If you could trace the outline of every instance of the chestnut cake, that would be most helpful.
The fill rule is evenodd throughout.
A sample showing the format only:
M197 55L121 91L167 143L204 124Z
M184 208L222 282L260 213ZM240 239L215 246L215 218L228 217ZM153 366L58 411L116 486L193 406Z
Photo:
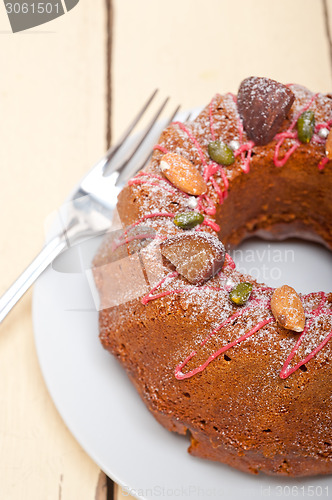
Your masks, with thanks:
M193 455L221 462L246 472L293 476L329 474L332 468L332 294L316 291L303 296L287 285L275 290L239 272L227 251L249 236L278 239L294 236L318 241L332 249L332 112L332 98L294 84L284 85L268 78L250 77L241 83L238 94L216 95L195 120L185 123L173 122L162 133L148 166L131 179L119 195L117 209L123 229L107 235L94 259L94 275L101 302L99 317L101 342L122 364L146 405L158 421L170 431L190 435L189 452Z

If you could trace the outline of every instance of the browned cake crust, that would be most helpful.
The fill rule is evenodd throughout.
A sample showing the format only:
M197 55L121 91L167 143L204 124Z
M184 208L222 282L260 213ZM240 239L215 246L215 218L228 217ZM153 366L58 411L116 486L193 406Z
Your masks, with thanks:
M194 285L178 273L168 259L155 259L156 242L187 231L174 225L173 216L191 210L193 198L167 182L159 163L166 152L179 154L191 162L206 181L207 191L196 208L205 218L198 230L219 237L227 248L254 234L280 239L292 235L318 240L332 249L332 168L325 155L325 139L318 132L323 128L329 130L332 124L332 99L321 94L315 95L299 85L289 85L296 99L277 133L288 132L288 136L276 136L265 145L256 146L241 129L242 122L234 95L215 96L195 121L182 125L174 122L163 132L146 172L135 177L118 197L118 212L123 225L153 232L149 245L142 249L141 238L114 245L114 235L106 238L95 259L94 275L101 296L100 337L103 346L119 359L149 409L160 423L168 429L185 435L188 430L192 441L188 451L194 455L222 462L247 472L297 476L332 473L332 339L332 294L314 293L301 297L306 317L306 331L293 357L289 359L301 334L283 328L273 317L269 304L274 290L238 272L228 257L220 272L202 284ZM136 296L113 302L115 269L107 264L129 255L142 265L145 282ZM209 178L205 171L212 163L208 153L208 144L216 138L228 143L238 141L233 164L218 168ZM299 142L294 122L307 107L315 113L315 134L308 143ZM253 283L251 298L241 307L229 299L230 288L241 282ZM130 282L135 279L130 262L123 258L122 270ZM292 148L288 161L281 161ZM222 351L222 347L233 342L232 346Z

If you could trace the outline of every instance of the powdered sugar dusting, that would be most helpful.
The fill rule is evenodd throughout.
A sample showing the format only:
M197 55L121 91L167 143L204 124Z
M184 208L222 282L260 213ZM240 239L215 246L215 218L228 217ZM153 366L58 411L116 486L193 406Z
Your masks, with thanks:
M258 158L262 149L247 139L246 133L242 127L237 108L235 97L229 94L223 97L216 95L208 106L195 121L187 124L174 123L165 130L157 146L150 165L129 182L133 197L140 200L137 210L137 226L145 225L156 230L159 240L178 234L179 230L174 225L173 218L176 213L185 212L190 208L204 212L209 216L198 229L214 235L216 228L214 218L216 204L222 203L227 194L228 183L241 174L242 163L246 155L244 172L249 172L252 151ZM222 343L232 331L233 337L242 338L241 342L229 348L233 351L254 347L279 352L277 357L285 361L296 345L297 339L294 335L275 335L276 329L269 304L273 290L258 284L249 276L244 276L225 264L223 271L213 278L204 286L190 285L183 277L172 274L171 269L164 269L157 288L152 290L158 283L157 279L146 296L151 300L158 300L161 304L175 303L180 305L183 311L190 310L191 319L200 323L210 333L218 329L212 343L218 338ZM176 153L191 162L207 183L208 190L204 198L190 197L167 180L164 175L166 166L159 160L169 152ZM311 354L320 344L322 347L315 353L322 357L324 352L330 352L322 337L313 333L320 330L322 325L329 326L330 316L326 311L317 309L318 296L307 296L303 301L305 308L306 324L310 323L310 334L303 337L291 360L293 366ZM289 85L295 95L295 102L287 118L287 123L291 125L302 110L308 106L314 110L318 124L316 128L316 136L323 125L328 131L332 123L326 123L324 113L326 98L320 94L315 95L301 86ZM211 162L207 150L209 141L219 139L227 143L232 142L239 146L235 153L235 164L223 168ZM247 305L241 309L241 314L229 300L228 294L231 287L244 280L253 281L254 291ZM298 146L295 132L290 129L287 137L276 137L278 154L284 154L282 161L284 165ZM262 86L259 82L252 89L253 94L270 92L269 85ZM198 348L206 336L206 331L192 339L192 348ZM276 102L285 89L274 89ZM179 362L185 353L185 346L179 346ZM295 309L290 306L287 311L290 317L295 317ZM230 319L236 313L236 330ZM178 146L180 136L182 146ZM211 345L207 342L204 349ZM223 328L219 326L227 321Z

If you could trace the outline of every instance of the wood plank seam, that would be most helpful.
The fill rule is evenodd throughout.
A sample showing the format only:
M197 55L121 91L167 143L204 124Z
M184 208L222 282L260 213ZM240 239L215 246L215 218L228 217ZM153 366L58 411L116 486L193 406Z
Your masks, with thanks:
M106 127L106 149L110 148L111 142L111 113L112 95L111 72L112 41L112 21L113 17L112 0L106 0L106 110L107 114Z
M63 499L62 498L62 488L63 474L60 474L59 484L58 491L58 496L59 500Z
M112 21L113 17L112 2L111 0L106 0L106 111L107 115L106 122L106 149L110 148L112 135L111 130L111 114L112 96L111 73L112 65L111 67L112 47ZM114 481L107 476L106 479L106 490L107 500L114 500Z
M330 23L328 5L327 0L322 0L323 7L324 21L326 35L328 43L330 59L330 65L331 77L332 75L332 37L330 27Z
M107 500L108 496L107 489L107 477L104 472L100 471L98 479L96 491L94 500Z
M114 489L115 491L115 484L112 479L107 476L107 500L115 500Z

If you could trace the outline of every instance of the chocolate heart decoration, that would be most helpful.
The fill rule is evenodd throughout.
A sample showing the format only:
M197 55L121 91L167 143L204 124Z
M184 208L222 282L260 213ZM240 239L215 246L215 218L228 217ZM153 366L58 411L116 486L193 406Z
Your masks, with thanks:
M286 117L294 101L295 97L292 91L284 85L274 80L260 77L250 77L242 81L239 90L237 100L238 110L243 121L243 125L248 137L257 145L264 145L271 141L278 132L282 123Z

